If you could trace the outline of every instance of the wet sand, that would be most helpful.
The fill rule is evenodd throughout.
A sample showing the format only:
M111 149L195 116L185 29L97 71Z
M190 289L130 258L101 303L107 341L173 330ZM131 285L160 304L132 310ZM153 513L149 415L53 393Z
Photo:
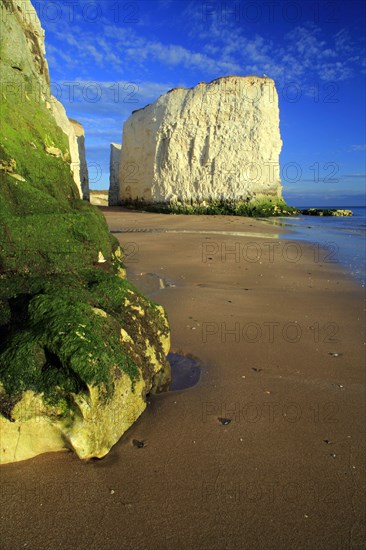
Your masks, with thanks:
M72 453L56 453L1 467L1 549L7 549L181 549L234 550L263 548L270 549L363 549L365 545L365 413L364 310L362 289L335 264L329 262L308 245L279 240L279 229L250 218L170 216L103 208L108 224L127 251L126 264L131 279L167 310L172 332L172 352L196 356L202 363L200 382L191 388L153 397L145 413L103 460L83 463ZM143 441L141 448L132 441Z

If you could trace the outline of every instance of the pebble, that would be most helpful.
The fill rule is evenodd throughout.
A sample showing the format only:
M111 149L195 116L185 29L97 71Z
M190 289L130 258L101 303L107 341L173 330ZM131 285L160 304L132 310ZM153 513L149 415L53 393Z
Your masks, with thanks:
M220 421L222 425L227 425L231 423L231 419L218 417L219 423Z
M140 441L135 439L133 439L133 442L132 442L135 447L140 448L144 448L146 445L144 441Z

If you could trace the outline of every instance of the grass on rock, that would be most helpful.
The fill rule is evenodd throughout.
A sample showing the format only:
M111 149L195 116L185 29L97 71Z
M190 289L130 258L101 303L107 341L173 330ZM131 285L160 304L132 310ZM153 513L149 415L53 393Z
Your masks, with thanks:
M106 398L113 394L112 373L118 371L126 373L134 383L145 366L121 344L121 328L137 333L139 320L134 318L125 303L126 296L149 313L145 316L156 324L145 328L154 344L158 344L157 333L166 329L155 305L144 298L125 280L117 276L123 266L118 241L110 233L103 215L98 209L81 200L72 177L67 137L57 125L45 102L3 94L0 98L0 324L0 388L2 392L0 410L12 403L26 390L44 394L47 400L67 406L70 392L85 392L87 384L105 388ZM56 156L47 152L48 147L59 149L61 154ZM98 264L99 251L107 262ZM13 77L19 81L22 77L20 73Z

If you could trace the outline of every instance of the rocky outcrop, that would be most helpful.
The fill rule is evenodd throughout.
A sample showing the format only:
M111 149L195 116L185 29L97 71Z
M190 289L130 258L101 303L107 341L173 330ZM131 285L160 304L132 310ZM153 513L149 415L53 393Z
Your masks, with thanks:
M169 329L163 308L148 303L143 297L139 296L126 283L119 307L123 309L123 319L114 313L113 318L105 309L89 306L92 323L113 324L119 319L119 339L120 351L125 354L124 365L110 362L107 383L78 382L80 391L66 391L60 387L54 387L52 393L27 390L11 399L4 386L0 383L0 428L1 432L0 463L14 462L30 458L44 452L72 449L82 459L105 456L122 435L137 419L146 408L146 395L163 388L170 382L170 367L166 359L170 346ZM86 341L93 335L74 324L75 336L74 357L69 360L76 362L75 354L83 361L82 370L92 366L93 362L100 360L95 351L89 359L83 358L82 348ZM34 332L35 345L38 349L39 368L44 369L47 362L43 347L37 344L37 336ZM15 366L23 353L18 339L18 347L11 352ZM110 290L121 288L119 280L110 281ZM39 299L35 297L31 309ZM104 354L109 349L106 341ZM63 337L67 339L68 326ZM56 368L49 364L48 369ZM58 339L56 333L51 337ZM59 380L63 377L60 371Z
M320 209L316 208L311 208L307 209L302 209L298 211L303 215L316 216L329 216L344 217L348 217L353 216L353 212L351 210L345 209L329 209L325 208Z
M84 200L89 200L90 196L89 187L89 180L88 169L86 160L85 139L85 134L83 126L77 121L73 119L69 119L74 131L77 143L79 175L81 195Z
M41 26L36 12L29 0L7 0L2 6L1 66L2 85L1 90L3 100L14 100L25 103L30 102L37 102L49 109L52 113L58 125L68 137L69 154L64 157L68 162L81 198L88 199L89 187L83 143L77 134L81 132L80 128L76 129L68 119L63 105L50 94L50 81L48 65L45 57L44 32ZM54 144L47 144L48 148Z
M5 83L1 88L0 163L0 462L12 462L29 458L43 452L70 448L82 458L103 457L123 433L138 417L146 406L146 394L166 386L170 378L170 368L166 358L169 345L169 330L163 309L144 298L125 279L122 252L116 239L110 234L105 220L100 211L81 199L80 190L70 169L72 158L83 157L83 132L79 125L68 120L62 105L51 100L48 71L43 48L43 32L29 0L0 2L0 72ZM86 177L86 166L79 162L80 178ZM73 133L75 151L70 153L70 137Z
M120 163L121 149L121 145L112 143L110 149L110 183L108 200L109 206L115 206L119 204L119 175Z
M217 79L210 83L201 83L191 89L177 88L160 97L155 103L133 113L124 125L120 170L120 201L136 200L163 203L179 201L183 203L221 200L246 201L261 197L281 198L279 159L282 143L280 136L278 98L273 80L267 78L230 76Z
M48 66L45 56L44 33L37 15L36 11L29 0L3 0L1 8L2 19L1 24L2 28L1 43L1 54L3 94L7 92L13 95L21 94L23 99L31 97L35 100L45 101L49 93L50 80Z

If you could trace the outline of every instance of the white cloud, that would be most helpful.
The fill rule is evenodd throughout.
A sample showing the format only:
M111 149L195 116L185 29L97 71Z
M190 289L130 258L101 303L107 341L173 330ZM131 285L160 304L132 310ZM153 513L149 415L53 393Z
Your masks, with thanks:
M53 24L49 22L46 27L46 45L52 78L60 82L73 80L80 84L74 102L67 101L64 95L61 99L70 115L76 117L85 125L90 147L96 151L108 148L111 141L120 141L123 122L132 111L156 100L158 96L174 87L187 85L180 80L187 78L189 85L196 82L197 74L202 74L201 79L208 80L227 74L266 74L275 79L278 86L293 82L298 85L306 95L313 96L315 87L325 82L336 82L351 78L366 68L366 63L360 54L356 36L351 37L347 29L341 29L332 38L325 34L314 23L293 28L278 44L272 35L267 37L260 32L254 34L248 25L221 24L219 19L203 21L202 2L192 2L180 16L179 25L192 40L164 42L159 33L164 23L163 18L155 23L130 26L118 26L103 18L94 26L79 25L78 20L71 25L64 20ZM99 79L96 83L102 91L102 96L97 102L87 101L82 91L95 78ZM165 13L165 8L171 8L174 3L169 0L161 0L159 15ZM365 151L365 145L351 145L353 151ZM165 76L154 81L157 71Z
M189 3L180 16L180 23L191 38L191 43L166 43L155 38L148 38L152 33L142 32L144 26L119 26L104 18L98 21L97 33L93 26L81 28L74 23L71 27L64 19L56 24L49 23L47 30L63 47L49 47L51 70L55 69L57 77L70 75L71 71L77 70L85 79L95 66L110 74L118 75L137 74L144 79L150 75L151 63L170 69L178 67L203 73L208 79L226 74L266 74L280 83L295 81L302 86L317 81L329 82L345 80L366 69L365 61L359 53L360 49L355 43L355 37L351 38L347 29L341 29L331 38L326 38L321 29L312 23L296 27L286 34L279 45L274 40L257 33L253 37L248 30L248 26L235 25L233 20L224 24L218 17L204 21L201 5L199 10L195 3ZM169 7L169 0L162 0L160 7Z
M358 37L351 38L348 29L342 29L332 36L325 35L323 31L313 23L305 23L294 28L284 36L280 46L272 39L259 35L251 36L248 32L248 26L235 25L234 18L227 21L220 19L218 7L213 10L213 15L205 21L201 11L197 9L195 4L190 3L185 11L190 23L188 32L192 39L197 37L204 42L203 51L210 55L219 55L227 61L241 65L243 73L251 72L252 67L258 67L259 75L264 72L275 79L290 81L296 81L302 86L315 81L336 81L351 78L361 70L366 72L366 60L358 53L363 49L357 44Z

